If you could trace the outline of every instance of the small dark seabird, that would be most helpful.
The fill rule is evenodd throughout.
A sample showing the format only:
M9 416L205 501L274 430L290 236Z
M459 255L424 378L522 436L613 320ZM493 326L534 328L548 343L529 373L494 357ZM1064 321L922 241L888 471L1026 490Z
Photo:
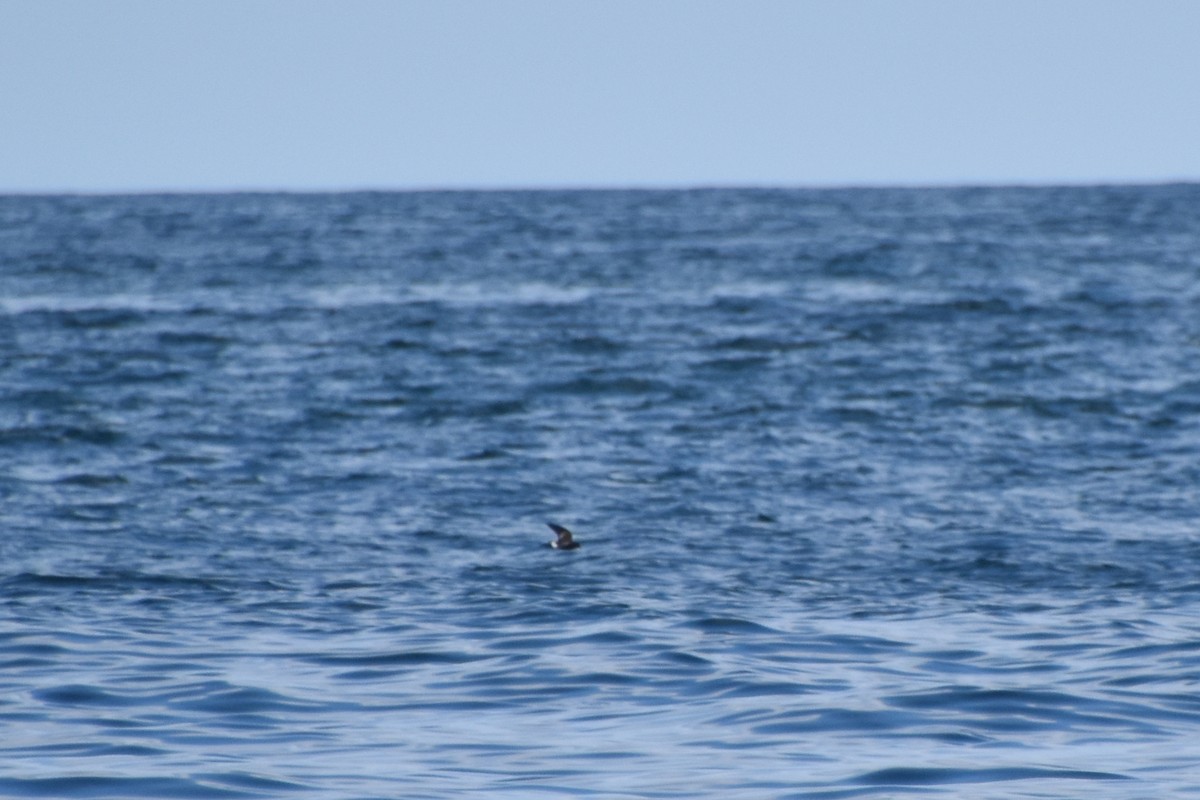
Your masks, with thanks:
M552 523L546 523L557 536L556 540L548 543L551 548L562 550L568 550L580 548L580 543L574 540L572 532L565 527Z

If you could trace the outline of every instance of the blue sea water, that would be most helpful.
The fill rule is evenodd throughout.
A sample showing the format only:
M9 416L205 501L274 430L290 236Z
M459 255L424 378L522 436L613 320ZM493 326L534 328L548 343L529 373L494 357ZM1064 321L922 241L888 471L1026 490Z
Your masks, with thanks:
M1139 187L277 194L0 198L0 796L71 798L528 798L1182 797L1200 790L1200 185ZM584 546L568 553L549 550L547 520L571 526Z

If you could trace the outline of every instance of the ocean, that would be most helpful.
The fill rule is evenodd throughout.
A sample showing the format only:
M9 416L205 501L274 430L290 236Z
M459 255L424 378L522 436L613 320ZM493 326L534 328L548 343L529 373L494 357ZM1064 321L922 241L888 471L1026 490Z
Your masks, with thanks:
M1200 184L1136 186L883 189L458 192L0 197L0 796L69 798L606 798L1184 797L1200 790ZM557 552L547 521L569 526L583 546Z

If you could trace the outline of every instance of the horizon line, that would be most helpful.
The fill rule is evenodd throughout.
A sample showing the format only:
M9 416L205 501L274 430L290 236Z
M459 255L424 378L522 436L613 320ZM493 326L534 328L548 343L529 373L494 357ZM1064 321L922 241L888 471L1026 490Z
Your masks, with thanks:
M0 189L0 197L113 197L203 195L320 195L343 194L424 194L447 193L662 192L739 191L819 191L922 190L1116 188L1183 186L1200 184L1200 177L1176 177L1172 178L1086 179L1029 179L938 181L861 181L798 183L732 182L592 183L501 184L495 183L394 186L346 185L279 187L256 186L234 187L184 187Z

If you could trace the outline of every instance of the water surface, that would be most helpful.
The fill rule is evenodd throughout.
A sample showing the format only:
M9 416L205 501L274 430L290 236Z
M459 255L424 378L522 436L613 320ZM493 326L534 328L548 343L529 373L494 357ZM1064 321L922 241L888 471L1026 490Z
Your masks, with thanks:
M1182 796L1200 789L1200 572L1197 496L1200 485L1200 190L1197 186L1011 189L461 193L0 198L0 794L13 797L358 798L556 797L695 798ZM548 549L547 519L573 527L584 547L565 554Z

